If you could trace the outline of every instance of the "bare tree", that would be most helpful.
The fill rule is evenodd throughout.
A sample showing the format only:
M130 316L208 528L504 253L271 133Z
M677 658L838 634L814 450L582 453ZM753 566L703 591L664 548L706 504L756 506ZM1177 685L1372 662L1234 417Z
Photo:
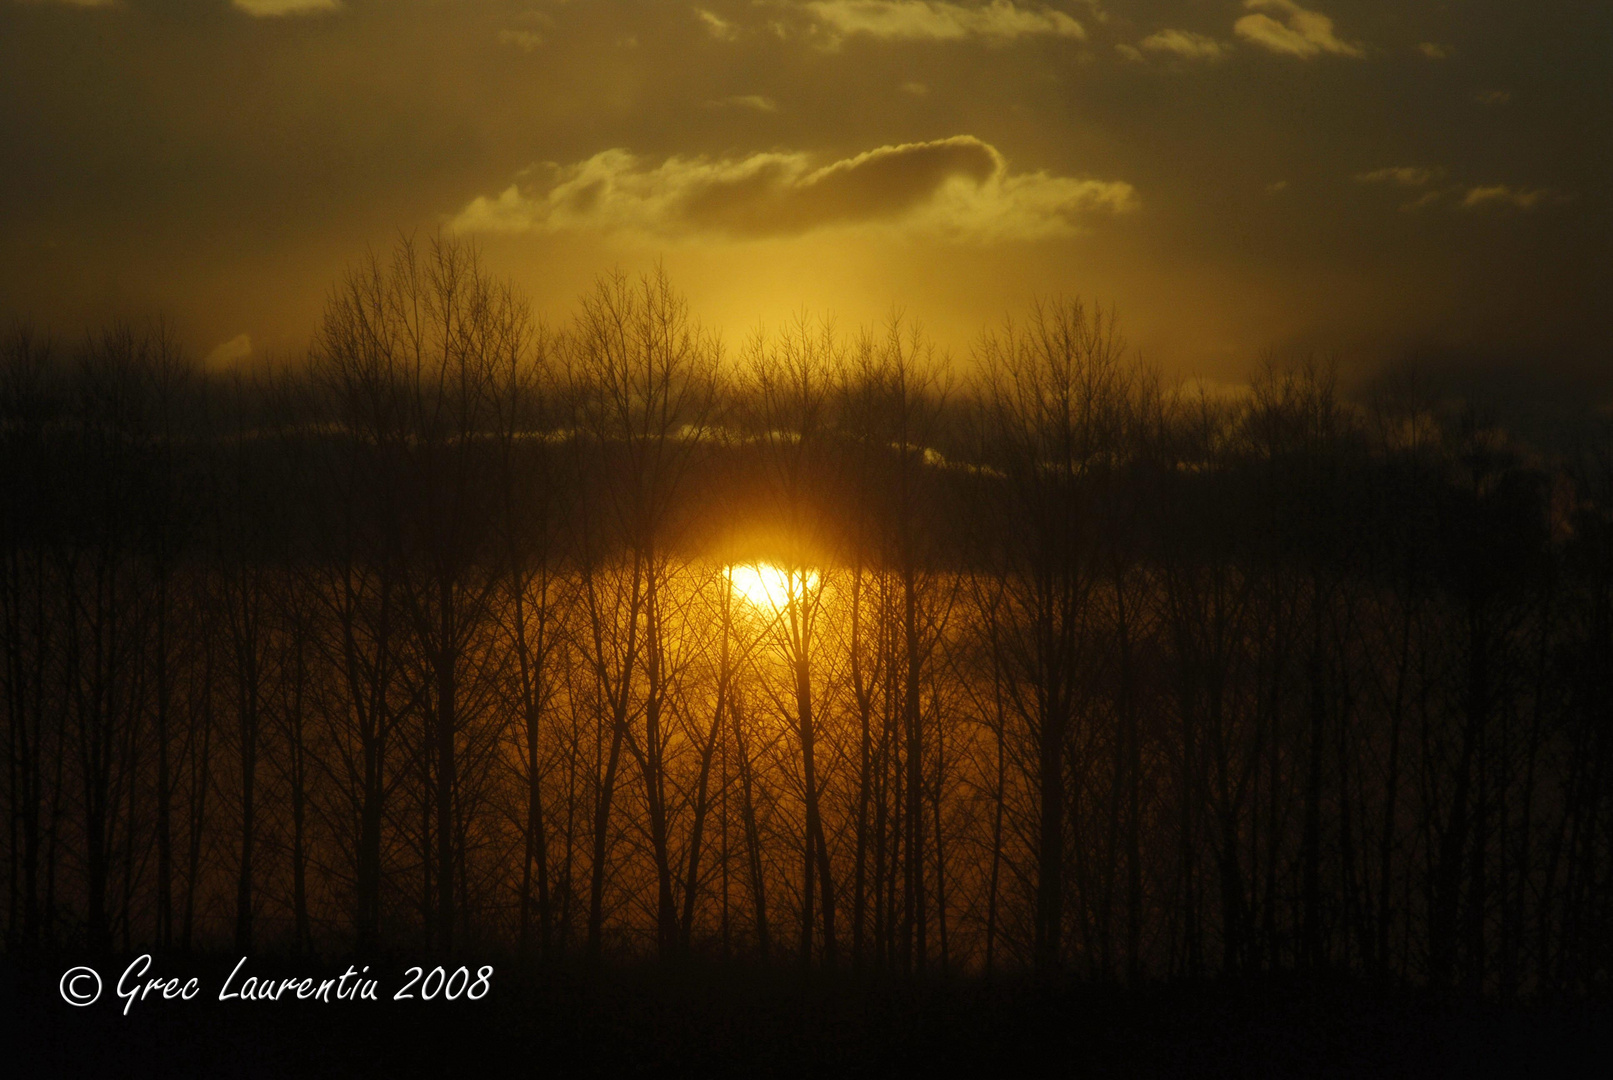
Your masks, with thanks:
M689 318L686 302L673 292L663 270L633 282L621 274L602 279L585 300L569 340L570 393L578 411L579 462L593 473L585 480L594 497L580 501L580 566L587 627L581 638L581 654L591 673L599 712L601 740L609 745L595 798L588 932L588 952L597 956L601 950L612 809L622 749L627 748L640 766L656 880L657 942L663 953L677 948L678 931L665 782L667 666L667 586L675 555L678 500L695 454L709 436L718 403L718 345Z
M1125 347L1114 331L1113 316L1090 311L1077 300L1037 306L1024 328L1012 323L983 339L978 353L984 377L979 396L985 411L989 462L1004 475L1002 513L1020 527L1004 535L996 563L1001 580L998 604L988 618L997 663L1003 666L1005 696L1033 742L1037 801L1035 966L1044 972L1061 964L1065 897L1067 757L1080 702L1082 672L1096 627L1091 604L1098 574L1091 481L1096 471L1112 466L1119 451L1126 382L1120 363Z

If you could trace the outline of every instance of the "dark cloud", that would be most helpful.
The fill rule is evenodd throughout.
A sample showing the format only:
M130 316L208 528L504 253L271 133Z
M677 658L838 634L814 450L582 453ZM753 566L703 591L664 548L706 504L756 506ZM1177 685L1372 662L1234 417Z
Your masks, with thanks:
M997 149L969 135L939 140L881 147L816 168L808 154L768 152L727 159L673 157L652 166L625 150L609 150L576 165L551 169L544 183L511 186L495 198L477 197L453 221L460 230L517 233L591 230L669 236L712 234L723 237L791 236L822 228L877 223L975 241L1034 238L1073 233L1080 214L1094 210L1123 213L1136 205L1135 191L1126 182L1011 173Z

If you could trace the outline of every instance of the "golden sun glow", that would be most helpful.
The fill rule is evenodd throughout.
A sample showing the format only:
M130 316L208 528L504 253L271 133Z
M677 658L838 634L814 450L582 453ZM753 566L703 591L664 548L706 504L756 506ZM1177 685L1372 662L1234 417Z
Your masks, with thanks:
M777 611L783 609L793 597L800 597L803 587L809 591L817 587L819 577L816 571L791 572L766 562L729 566L726 575L735 594L758 609Z

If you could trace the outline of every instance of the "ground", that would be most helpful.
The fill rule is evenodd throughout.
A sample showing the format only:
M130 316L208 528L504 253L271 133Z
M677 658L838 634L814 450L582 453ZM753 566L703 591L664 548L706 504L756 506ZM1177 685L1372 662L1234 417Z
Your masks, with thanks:
M215 999L233 960L173 962L162 972L198 976L204 991L191 1001L138 1001L125 1017L112 984L124 965L117 960L95 965L109 976L104 997L85 1009L65 1005L56 986L69 961L25 971L0 959L7 1051L17 1077L118 1077L603 1076L1062 1076L1373 1077L1606 1075L1613 1058L1613 1002L1499 1004L1316 978L1219 981L1137 989L976 979L889 981L720 968L564 971L519 977L506 965L482 1001L393 1002L386 999L404 980L385 978L380 1002L219 1002ZM258 969L340 974L346 963L264 963Z

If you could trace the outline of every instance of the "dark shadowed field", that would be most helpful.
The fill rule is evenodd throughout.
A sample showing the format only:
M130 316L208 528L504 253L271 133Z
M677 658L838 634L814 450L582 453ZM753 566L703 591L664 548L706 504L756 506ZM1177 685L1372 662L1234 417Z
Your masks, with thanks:
M1008 981L881 982L744 971L620 969L601 974L563 972L522 979L496 974L494 990L481 1002L394 1003L386 999L401 980L386 979L381 1003L217 1002L229 965L174 962L163 971L200 978L204 991L192 1002L138 1002L125 1017L112 985L121 966L107 962L107 991L95 1005L74 1010L59 999L54 970L32 976L6 969L3 1005L20 1077L219 1076L606 1076L673 1075L825 1076L979 1075L984 1076L1597 1076L1613 1050L1613 1009L1606 1004L1510 1005L1451 1000L1340 981L1205 982L1135 990ZM291 972L264 961L258 971Z

